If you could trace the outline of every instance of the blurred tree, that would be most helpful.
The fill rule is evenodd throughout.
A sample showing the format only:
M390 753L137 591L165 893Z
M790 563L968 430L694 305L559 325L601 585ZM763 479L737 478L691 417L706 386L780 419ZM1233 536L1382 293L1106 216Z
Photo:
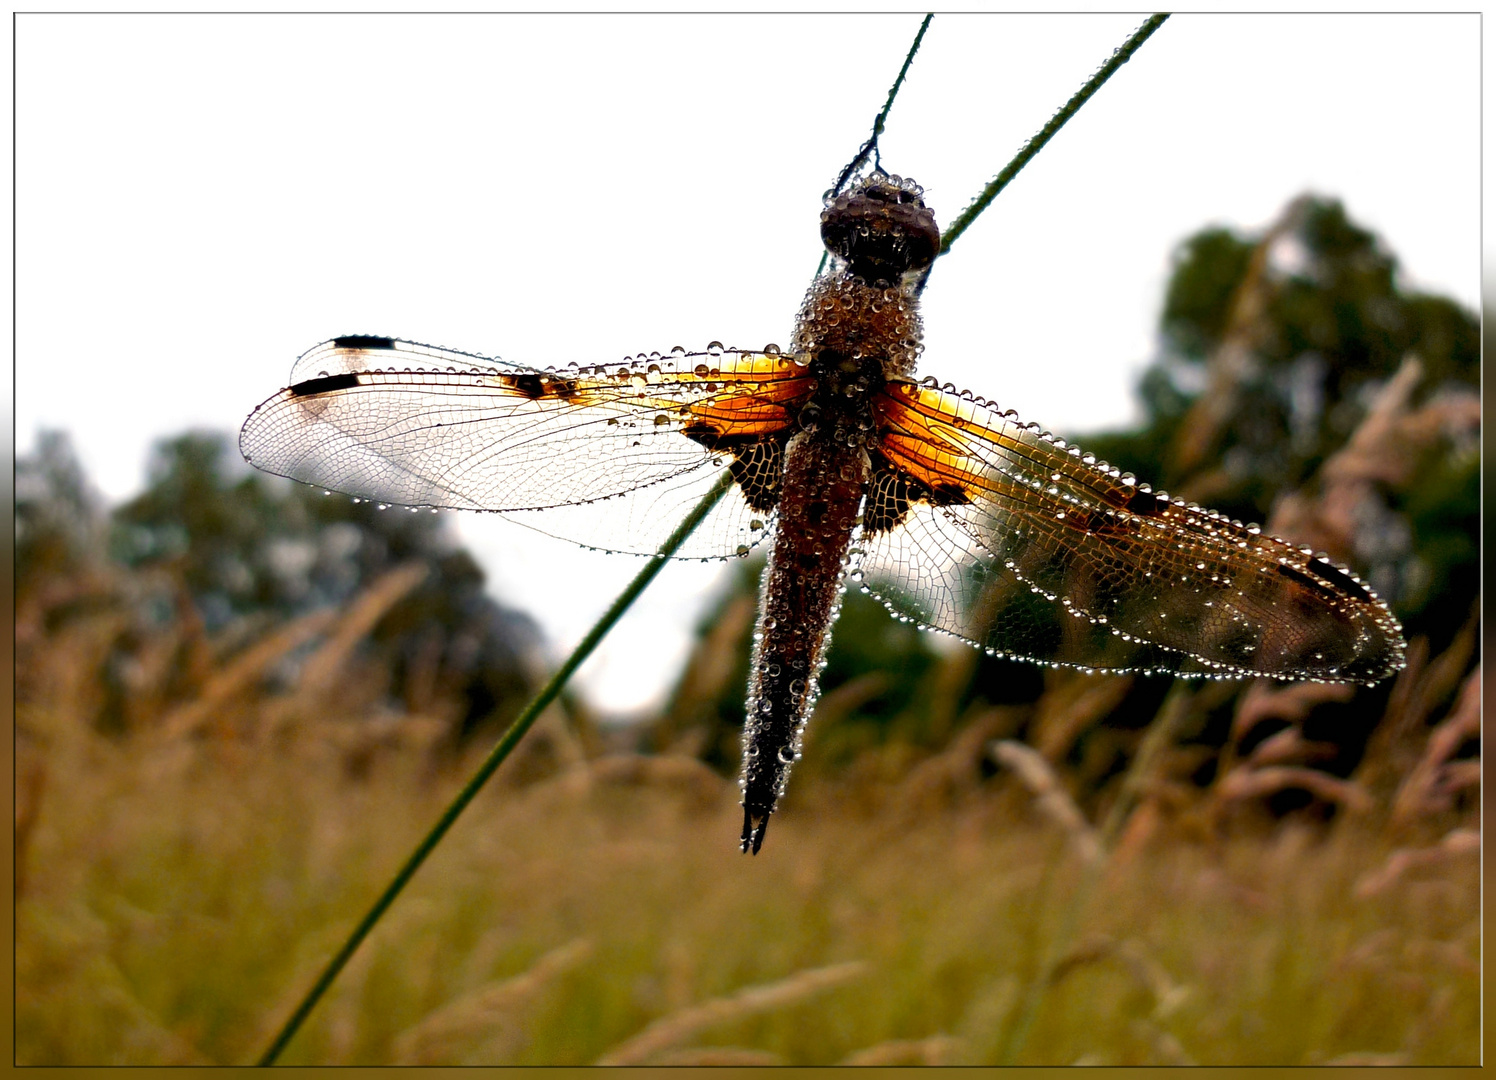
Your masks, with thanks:
M1459 631L1478 592L1478 416L1474 421L1480 336L1474 316L1450 300L1402 289L1395 258L1335 200L1303 196L1260 236L1209 227L1179 244L1160 320L1162 349L1140 380L1145 419L1139 430L1078 438L1087 450L1171 492L1246 520L1265 522L1304 544L1315 540L1369 578L1412 633L1428 633L1436 651ZM870 672L882 673L884 683L849 709L820 711L811 737L816 747L849 749L892 739L930 746L949 738L948 721L985 704L1055 702L1033 710L1032 726L1061 711L1093 710L1091 726L1055 743L1092 792L1126 765L1127 734L1151 723L1169 686L1168 679L1136 679L1082 700L1084 676L974 654L963 687L933 693L930 639L890 619L877 604L851 593L837 625L822 686L824 703ZM669 716L676 727L705 724L708 761L735 768L751 626L738 620L734 675L708 688L683 682ZM1342 775L1354 767L1374 705L1326 700L1307 721L1309 732L1357 745L1335 763ZM1220 747L1227 740L1237 699L1230 692L1209 694L1194 739L1203 747ZM746 572L704 625L703 647L726 648L713 630L756 594L756 574ZM1379 401L1390 419L1347 448ZM1213 756L1194 757L1197 783L1214 777ZM1327 480L1320 471L1339 453L1339 469ZM1370 696L1386 697L1388 682Z
M35 453L17 457L15 484L15 535L18 596L24 601L30 591L49 578L71 575L103 561L106 526L102 500L88 483L66 433L45 430L39 434Z
M515 714L540 674L542 663L533 652L540 633L530 617L499 605L483 592L483 573L467 553L455 546L442 516L376 507L254 472L231 450L229 439L216 433L192 433L159 443L154 452L146 491L114 513L111 551L126 566L169 568L184 584L209 633L230 639L251 635L272 615L278 621L321 607L344 604L379 575L398 565L417 560L429 566L427 578L379 619L366 646L377 654L376 666L389 672L389 690L410 710L424 710L440 699L460 699L460 732Z
M1475 588L1478 493L1478 426L1462 421L1473 410L1479 381L1479 329L1475 316L1449 299L1405 290L1399 285L1396 259L1372 233L1351 221L1338 201L1305 195L1293 201L1274 224L1257 237L1212 227L1189 238L1178 247L1161 318L1163 350L1142 377L1145 424L1138 432L1083 437L1085 448L1171 492L1242 519L1290 528L1273 514L1296 491L1320 492L1316 474L1365 422L1378 396L1410 357L1423 372L1408 396L1408 409L1424 411L1429 431L1400 440L1401 468L1383 470L1355 508L1361 524L1340 551L1327 536L1308 537L1364 573L1414 634L1431 631L1447 640L1462 622Z

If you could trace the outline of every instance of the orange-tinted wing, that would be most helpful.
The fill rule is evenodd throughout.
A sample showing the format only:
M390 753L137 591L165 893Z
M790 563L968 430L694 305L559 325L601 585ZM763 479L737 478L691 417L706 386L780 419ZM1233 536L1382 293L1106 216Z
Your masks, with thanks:
M979 399L940 389L927 382L889 384L875 401L884 464L870 491L858 570L867 588L896 612L1003 656L1082 667L1225 676L1265 675L1372 683L1403 666L1401 630L1384 604L1352 575L1328 561L1208 510L1167 498L1007 412L1000 414Z
M405 506L497 511L546 533L602 549L652 554L713 483L719 468L734 465L734 450L788 431L796 402L812 390L802 368L782 354L712 348L706 352L642 356L612 365L546 371L393 339L361 336L333 339L298 359L288 387L261 404L246 421L239 439L244 458L263 470L378 503ZM772 526L772 513L733 490L694 533L677 557L716 557L748 551Z

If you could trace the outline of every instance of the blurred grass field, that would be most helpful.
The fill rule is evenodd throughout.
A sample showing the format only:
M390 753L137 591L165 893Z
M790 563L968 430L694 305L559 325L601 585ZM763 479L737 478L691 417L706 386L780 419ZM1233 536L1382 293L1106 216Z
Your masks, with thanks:
M1435 823L1446 839L1399 851L1388 828L1392 799L1321 822L1248 813L1215 830L1161 798L1142 801L1108 857L1073 934L1057 948L1057 929L1083 878L1081 847L1009 772L986 775L979 741L911 762L872 752L857 770L802 778L758 858L738 854L736 785L691 757L613 754L587 760L545 749L567 738L557 713L529 753L480 797L386 918L286 1053L285 1063L578 1064L604 1060L662 1063L988 1063L1002 1058L1025 1006L1033 1005L1032 1028L1012 1059L1021 1063L1181 1064L1474 1063L1479 1055L1479 882L1472 810ZM244 705L233 726L205 735L111 740L81 722L101 636L84 619L50 649L24 712L18 823L23 873L17 907L17 1060L25 1065L243 1063L258 1055L337 944L436 815L472 762L436 752L432 725L413 716L361 733L298 699Z
M1166 680L1052 671L938 647L854 592L838 624L806 750L759 857L738 854L737 759L755 594L751 560L708 619L668 706L634 727L606 727L569 696L551 707L395 903L280 1059L300 1064L1477 1064L1480 1053L1479 335L1475 317L1448 300L1400 290L1393 256L1331 200L1300 198L1257 237L1208 228L1182 244L1160 324L1164 351L1143 382L1147 428L1084 441L1116 465L1354 565L1408 630L1407 668L1375 688L1221 682L1171 690ZM242 473L222 437L193 433L163 444L147 492L106 515L59 435L17 464L16 1061L28 1065L246 1064L259 1057L324 965L544 675L533 622L486 594L478 565L447 541L440 516L388 513ZM1274 251L1291 240L1309 269L1275 268Z

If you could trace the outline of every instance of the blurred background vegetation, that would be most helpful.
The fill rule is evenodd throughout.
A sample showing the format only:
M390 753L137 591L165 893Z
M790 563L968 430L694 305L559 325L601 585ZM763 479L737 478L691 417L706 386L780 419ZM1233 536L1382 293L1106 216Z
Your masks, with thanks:
M1402 289L1393 255L1334 201L1305 195L1259 235L1207 228L1178 246L1137 431L1079 437L1082 446L1143 479L1346 561L1389 601L1410 639L1407 670L1373 689L1227 680L1172 689L1169 679L1083 675L1002 661L917 633L856 593L843 608L804 758L764 855L746 861L735 853L738 745L760 560L747 560L702 625L696 650L659 717L625 729L600 723L576 698L553 706L356 958L284 1060L326 1063L1046 1063L1164 1064L1475 1063L1479 1052L1479 333L1474 315L1448 300ZM160 443L144 495L109 512L92 493L60 432L17 463L17 1060L29 1064L241 1063L253 1057L485 748L545 677L535 623L484 594L482 573L433 514L377 510L249 471L224 433L192 433Z

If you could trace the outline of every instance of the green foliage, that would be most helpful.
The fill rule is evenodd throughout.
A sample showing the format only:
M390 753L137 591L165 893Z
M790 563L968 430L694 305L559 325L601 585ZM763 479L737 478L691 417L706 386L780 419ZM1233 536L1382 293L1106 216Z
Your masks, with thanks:
M1144 375L1145 426L1134 436L1087 440L1088 447L1105 443L1119 465L1128 458L1156 467L1140 474L1172 490L1184 484L1206 462L1181 459L1161 450L1158 427L1176 428L1188 404L1198 400L1212 377L1211 363L1234 324L1250 355L1213 442L1213 457L1221 462L1228 480L1212 504L1245 519L1266 520L1279 493L1299 488L1364 418L1372 394L1410 354L1418 355L1426 374L1417 400L1425 400L1449 383L1478 386L1479 335L1475 317L1448 299L1404 291L1398 285L1396 260L1371 233L1349 219L1339 201L1306 197L1290 208L1278 236L1244 237L1219 228L1207 229L1183 242L1178 251L1161 322L1167 348ZM1244 289L1259 289L1264 301L1261 313L1239 311ZM1251 280L1254 252L1262 263L1261 282Z
M1223 228L1207 228L1182 242L1174 253L1172 270L1161 317L1161 327L1172 348L1182 357L1202 362L1224 337L1232 297L1245 276L1253 249L1252 243Z
M1441 395L1470 393L1479 383L1479 331L1474 315L1448 299L1404 290L1399 284L1396 258L1334 200L1305 197L1289 207L1279 225L1261 236L1241 236L1220 228L1206 229L1180 244L1163 314L1164 351L1144 374L1141 390L1148 420L1139 432L1086 437L1082 444L1100 456L1176 493L1182 490L1242 520L1268 521L1280 497L1309 485L1316 472L1361 426L1376 395L1408 356L1416 356L1424 373L1411 402L1416 409L1437 402ZM1382 520L1363 526L1358 562L1413 633L1459 625L1475 591L1474 503L1479 479L1467 447L1439 442L1401 450L1422 457L1406 480L1382 483Z
M15 498L16 570L18 587L23 598L28 587L46 578L69 575L102 561L104 528L102 501L89 485L66 433L45 431L40 434L36 452L16 459Z
M1418 627L1444 631L1430 634L1440 643L1468 618L1480 590L1480 555L1477 544L1480 533L1480 458L1476 447L1469 447L1463 452L1437 456L1428 461L1397 505L1407 518L1412 529L1412 547L1419 571L1412 588L1403 598L1403 611L1416 613Z
M454 552L441 519L433 515L386 511L339 496L329 498L311 488L257 473L240 461L226 437L218 433L191 433L159 443L154 449L146 491L116 511L111 547L116 559L129 566L169 565L178 571L200 605L211 630L254 610L268 609L287 614L346 600L380 572L407 559L440 559ZM481 571L465 556L451 564L451 587L481 586Z
M1247 521L1267 522L1283 495L1312 488L1317 471L1357 431L1377 393L1412 353L1425 372L1411 403L1417 409L1478 384L1478 328L1473 316L1451 301L1402 289L1394 256L1334 200L1306 197L1291 205L1276 228L1257 236L1212 226L1186 239L1177 249L1160 319L1162 349L1140 380L1146 422L1136 431L1082 436L1082 447L1139 478ZM955 700L933 705L928 682L932 659L928 638L889 618L880 605L853 594L838 621L822 686L828 700L850 681L880 674L883 684L849 710L823 708L803 770L843 764L862 749L893 741L932 748L949 739L951 720L982 704L1037 702L1046 689L1042 668L979 656ZM1404 481L1377 485L1370 507L1380 516L1360 528L1353 563L1389 599L1411 633L1432 633L1436 652L1465 620L1478 587L1477 526L1479 469L1473 447L1436 442L1419 450ZM746 629L739 637L737 671L712 699L708 761L721 769L735 768L749 645ZM1142 679L1102 723L1125 732L1146 726L1159 705L1159 686ZM1074 753L1095 756L1088 775L1094 783L1113 775L1123 759L1117 740L1080 737ZM745 573L706 625L756 589L755 573ZM1230 702L1221 703L1205 739L1219 747L1229 729ZM1408 445L1381 451L1393 458L1415 454Z
M252 635L258 628L323 607L346 605L383 573L410 561L427 564L427 579L382 615L363 648L367 659L389 674L389 691L410 711L421 711L443 701L457 700L460 732L513 714L528 695L539 666L531 656L539 635L531 618L498 605L483 592L484 575L470 555L453 543L444 518L434 514L387 510L254 472L238 458L227 436L197 432L161 442L154 450L146 491L114 512L108 547L115 561L129 568L162 570L181 584L209 634L230 641ZM34 500L26 521L73 520L82 478L59 463L57 444L45 443L37 463L22 462L28 473L58 477L46 497ZM41 569L35 551L46 533L33 526L28 533L28 565Z

